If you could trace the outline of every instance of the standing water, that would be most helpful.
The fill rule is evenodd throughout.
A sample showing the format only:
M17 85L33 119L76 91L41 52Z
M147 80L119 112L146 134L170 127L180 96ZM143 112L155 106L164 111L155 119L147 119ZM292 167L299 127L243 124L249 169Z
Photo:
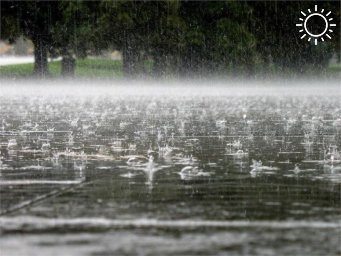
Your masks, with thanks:
M2 87L0 95L0 142L1 148L0 171L0 207L1 255L123 255L130 254L153 255L206 255L230 253L234 255L339 255L341 231L340 212L341 164L341 94L338 85L306 85L302 82L289 86L282 83L244 84L237 82L233 85L212 84L174 83L119 85L108 86L102 81L95 86L59 85L54 82L23 86L14 82L7 82L8 86Z

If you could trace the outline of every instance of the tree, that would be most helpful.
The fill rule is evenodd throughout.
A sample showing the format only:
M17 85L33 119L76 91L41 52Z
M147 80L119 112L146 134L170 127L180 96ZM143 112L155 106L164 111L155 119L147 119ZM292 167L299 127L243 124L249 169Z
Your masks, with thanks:
M95 47L96 36L93 32L96 22L96 12L98 9L98 3L86 1L59 1L56 11L61 14L55 25L51 29L52 36L51 53L56 56L62 56L62 64L61 71L63 76L73 76L75 71L75 57L84 58L87 54L89 49L94 49Z
M95 35L92 32L97 17L95 17L98 3L85 1L9 1L1 2L1 37L10 40L12 43L18 36L22 35L32 40L34 47L34 55L35 59L34 68L34 72L37 76L44 77L48 75L48 56L49 52L53 56L62 56L62 75L74 75L75 61L74 56L82 57L86 56L87 50L94 48L93 44Z
M103 1L101 4L101 15L99 19L99 24L97 32L102 40L99 44L101 48L104 47L113 47L122 52L123 60L123 72L128 76L135 76L141 72L141 51L144 47L143 37L147 34L145 25L143 25L145 16L140 12L141 6L145 3L138 1L130 1L126 2L120 1L119 2L113 1Z
M123 56L123 70L126 76L139 76L145 73L145 60L151 60L153 76L164 76L169 74L185 76L193 74L202 76L243 72L244 75L253 75L260 65L269 69L272 65L281 70L289 70L293 72L303 72L311 68L320 69L326 66L328 60L333 52L340 54L340 31L336 29L333 35L337 38L332 41L316 46L311 43L300 40L295 23L299 10L311 8L312 2L300 1L285 2L281 1L190 1L171 0L155 1L73 1L9 1L1 2L1 37L11 41L22 35L32 40L35 50L34 73L40 76L47 76L47 57L49 53L53 56L62 56L62 74L67 75L74 75L75 57L84 57L90 52L95 53L103 49L115 49L121 51ZM331 9L335 14L335 23L339 23L340 2L326 1L322 3L326 9Z
M9 1L1 2L1 37L13 41L20 35L23 35L32 40L34 47L34 55L35 59L34 68L34 74L40 77L44 77L48 75L48 68L47 64L48 52L52 41L51 27L54 25L60 14L54 11L56 8L58 3L54 1Z
M158 77L162 76L175 75L179 74L181 56L186 48L185 37L187 30L187 25L184 20L179 14L181 2L179 1L159 1L154 3L150 9L154 11L152 11L148 26L150 30L150 34L146 40L147 44L147 51L152 58L153 63L152 70L153 76Z
M251 32L255 35L257 42L257 51L261 56L264 62L268 66L273 65L282 71L285 70L295 73L303 73L310 69L321 69L326 66L333 51L340 52L339 39L339 31L335 31L335 36L337 37L334 41L336 44L330 41L326 41L322 44L315 46L313 42L302 41L295 25L297 23L299 16L301 10L306 10L313 7L316 2L308 1L292 1L288 2L276 1L271 2L267 1L254 1L248 3L252 8L253 18L249 25ZM336 22L340 22L336 12L340 10L340 1L332 2L324 1L323 8L332 10L335 14Z
M153 75L158 76L164 75L168 72L176 72L176 62L179 51L183 44L184 24L181 19L177 14L179 6L179 1L168 1L125 1L113 2L103 1L101 5L102 11L100 19L99 26L102 42L104 45L113 47L121 51L123 56L123 70L125 75L130 76L136 76L146 74L145 65L145 61L150 58L153 60L152 69Z
M185 39L186 49L182 55L182 73L187 74L193 72L197 75L200 74L226 74L231 67L239 67L244 66L248 73L254 64L254 59L256 47L256 40L245 23L249 15L250 9L246 2L228 1L217 1L195 2L181 2L180 14L187 24L187 29Z

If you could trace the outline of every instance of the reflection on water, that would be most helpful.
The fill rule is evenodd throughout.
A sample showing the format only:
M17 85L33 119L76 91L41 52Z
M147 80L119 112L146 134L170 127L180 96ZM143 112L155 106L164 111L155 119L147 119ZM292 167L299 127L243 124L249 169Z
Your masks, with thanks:
M293 238L305 236L307 227L320 231L302 240L303 251L315 239L327 239L330 247L336 242L331 237L339 231L341 174L341 97L337 95L331 96L264 96L254 95L232 96L186 96L174 98L169 96L142 96L116 97L100 95L90 97L62 96L46 97L14 95L10 97L1 96L0 103L1 120L0 135L1 154L0 167L1 213L8 216L0 218L0 229L8 236L0 240L6 254L11 252L10 244L20 230L27 233L25 244L29 249L37 238L29 233L44 230L50 232L52 237L62 229L75 232L96 229L111 229L118 226L128 229L141 227L137 220L149 220L148 225L160 229L156 231L161 247L175 242L173 234L164 233L163 228L187 229L192 226L224 229L225 225L235 227L233 232L204 231L189 233L183 231L183 237L193 236L187 247L190 252L212 236L222 236L217 240L220 247L216 248L210 243L206 249L208 254L224 251L221 238L234 236L238 245L232 250L238 254L263 254L269 244L264 242L251 250L246 244L258 241L255 229L264 230L264 238L270 243L270 235L282 240L283 231L272 230L273 225L263 227L265 221L298 227L291 233ZM151 234L145 237L130 234L132 239L145 239L146 243L151 243ZM107 221L109 226L95 221L92 225L91 220L101 217ZM110 248L110 252L129 251L128 246L120 248ZM51 228L49 218L54 224L59 219L67 222ZM298 254L300 246L288 248L289 253ZM278 243L281 253L288 244L283 241ZM93 252L100 248L90 242L86 242ZM321 222L328 226L329 231L322 227L313 225ZM100 234L89 234L90 239L100 239ZM327 250L333 254L339 253L338 248ZM296 223L305 220L306 227L301 227ZM185 253L189 251L177 251L174 247L174 253ZM147 253L150 248L144 247L141 251ZM276 254L272 248L267 254ZM232 243L224 249L234 248ZM21 216L29 216L23 219L17 219ZM70 247L69 255L75 249ZM110 235L120 236L118 232ZM122 231L126 236L129 231Z

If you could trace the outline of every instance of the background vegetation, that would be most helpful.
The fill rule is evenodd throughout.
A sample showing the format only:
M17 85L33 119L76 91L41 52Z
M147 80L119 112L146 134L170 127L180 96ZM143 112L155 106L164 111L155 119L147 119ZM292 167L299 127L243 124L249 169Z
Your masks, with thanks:
M287 74L327 73L328 60L335 54L340 61L340 29L335 29L332 40L316 45L312 42L302 41L295 25L300 15L300 10L311 8L316 4L321 8L332 11L335 24L340 25L340 1L184 1L176 0L154 1L36 1L1 1L1 38L12 42L21 35L31 40L34 45L35 62L32 70L35 75L43 77L60 73L67 76L79 75L90 70L97 70L97 74L121 76L151 76L155 77L166 76L193 76L240 75L249 77L273 74ZM115 61L95 60L84 59L89 55L93 56L108 50L119 50L122 54L122 62ZM8 74L12 68L26 74L30 65L1 68L0 74ZM47 57L62 57L62 61L48 64ZM100 63L101 68L88 68Z

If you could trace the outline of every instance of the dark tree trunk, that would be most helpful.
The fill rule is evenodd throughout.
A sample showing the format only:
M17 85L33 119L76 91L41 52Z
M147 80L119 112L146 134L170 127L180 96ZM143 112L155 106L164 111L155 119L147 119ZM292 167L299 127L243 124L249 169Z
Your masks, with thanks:
M139 48L137 43L134 37L134 35L127 35L126 37L125 44L122 50L123 64L123 72L126 77L135 77L141 74L142 70L143 70L143 66L141 62L141 56Z
M184 53L181 57L180 55L179 68L179 76L182 77L187 77L191 74L192 70L191 67L192 69L191 56L190 58L189 53Z
M162 76L164 72L162 64L162 58L161 54L159 55L155 55L153 58L153 76L156 77L162 77Z
M153 58L153 69L152 69L154 78L155 77L174 77L179 76L179 61L176 56L171 54L171 53L160 50L157 50L158 55L154 55Z
M142 70L142 66L139 53L135 48L134 50L130 49L131 50L123 50L123 54L122 52L123 58L123 72L125 76L130 77L135 77L141 74Z
M123 61L123 72L125 76L130 77L135 75L135 65L136 65L134 56L133 55L129 50L124 49L122 53Z
M75 73L75 66L76 62L72 55L68 54L66 55L64 55L62 59L62 65L61 72L62 76L73 77Z
M31 41L33 41L34 47L34 56L35 60L34 67L34 74L39 77L43 78L47 76L48 76L49 72L48 71L48 64L47 51L48 47L46 42L45 42L41 36L37 36Z

